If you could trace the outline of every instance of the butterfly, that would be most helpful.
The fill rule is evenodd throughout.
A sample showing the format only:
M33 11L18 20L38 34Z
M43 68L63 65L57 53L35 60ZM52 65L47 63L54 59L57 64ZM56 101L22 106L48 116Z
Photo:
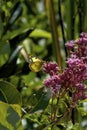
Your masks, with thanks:
M41 59L35 56L31 56L33 55L29 56L28 63L29 61L29 68L34 72L39 72L42 68L43 65L45 61L44 61Z

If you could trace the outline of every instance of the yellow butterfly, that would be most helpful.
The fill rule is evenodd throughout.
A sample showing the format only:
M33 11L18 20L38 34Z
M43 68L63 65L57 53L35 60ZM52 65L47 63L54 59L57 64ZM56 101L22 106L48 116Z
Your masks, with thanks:
M29 61L29 67L32 71L37 72L39 72L42 68L42 66L45 61L42 60L35 56L29 56L28 63Z

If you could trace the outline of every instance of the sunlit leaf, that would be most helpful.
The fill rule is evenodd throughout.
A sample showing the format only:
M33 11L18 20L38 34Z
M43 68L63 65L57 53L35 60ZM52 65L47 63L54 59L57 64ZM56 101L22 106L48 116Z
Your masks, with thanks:
M83 109L85 108L83 107L79 107L77 108L78 112L82 115L80 116L87 116L87 111Z
M20 116L21 110L19 105L9 105L6 103L0 101L0 130L22 130L21 121L20 123L21 119L20 121L21 118L21 114Z
M44 30L39 29L35 29L30 35L30 37L34 37L39 38L43 37L44 38L51 38L51 33Z

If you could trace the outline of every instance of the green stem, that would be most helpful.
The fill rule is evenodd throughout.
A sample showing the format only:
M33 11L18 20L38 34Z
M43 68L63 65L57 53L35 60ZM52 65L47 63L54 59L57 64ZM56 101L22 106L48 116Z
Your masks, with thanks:
M58 3L59 12L60 22L62 33L63 40L64 44L64 47L66 56L67 58L67 51L65 45L66 40L65 35L64 28L64 24L62 15L61 4L61 0L59 0Z
M71 105L63 115L60 119L55 120L49 123L43 130L45 130L50 126L59 125L62 120L66 117L66 119L70 112L71 114L72 110L73 109L76 107L76 103L72 103ZM51 128L51 130L52 130L52 129Z
M51 123L53 120L53 100L54 100L52 96L52 98L51 109ZM53 129L53 125L51 125L51 130Z
M48 4L50 7L49 6L50 17L50 21L52 29L52 33L54 45L54 47L55 51L54 49L56 60L58 63L60 68L62 68L62 60L60 48L59 41L58 37L59 39L58 34L57 27L55 15L53 3L53 0L48 0Z
M79 1L78 5L79 3L78 8L79 20L79 32L80 34L83 30L83 25L82 27L83 23L83 9L82 11L83 5L83 1L81 0L79 0Z
M74 31L75 25L75 2L77 1L73 0L66 0L66 3L65 8L67 8L66 18L67 28L67 40L69 40L74 39L74 35L75 29Z
M59 99L59 95L57 98L57 101L54 113L54 119L55 121L58 113L58 109Z

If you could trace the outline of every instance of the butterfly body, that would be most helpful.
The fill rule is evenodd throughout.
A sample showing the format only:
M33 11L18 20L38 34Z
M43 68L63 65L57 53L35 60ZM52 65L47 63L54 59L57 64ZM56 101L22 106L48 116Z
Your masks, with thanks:
M29 68L33 71L35 72L39 72L42 68L42 66L44 62L44 61L39 58L35 56L29 56L29 61L28 59L29 64Z

